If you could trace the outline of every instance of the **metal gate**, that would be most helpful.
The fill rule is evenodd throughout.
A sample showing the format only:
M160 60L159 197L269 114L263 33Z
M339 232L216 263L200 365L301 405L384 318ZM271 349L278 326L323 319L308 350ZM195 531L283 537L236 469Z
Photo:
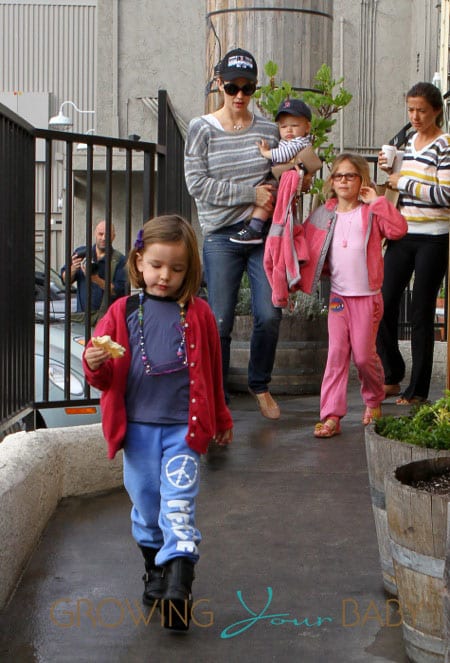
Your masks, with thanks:
M0 193L2 202L0 216L0 376L2 388L0 400L0 438L25 420L27 428L39 424L38 412L44 409L97 404L99 398L93 398L89 386L84 382L82 395L74 403L71 396L71 345L73 333L70 316L73 294L68 278L62 296L64 335L60 399L50 394L49 379L51 326L54 316L52 299L53 275L51 261L55 253L52 211L54 154L58 153L64 168L65 193L63 214L64 262L68 266L76 243L83 243L90 249L95 221L94 210L101 208L106 225L107 246L114 225L120 225L121 243L118 249L126 256L137 228L147 219L162 213L179 213L190 221L191 201L185 185L183 168L184 138L176 120L166 91L160 91L158 98L158 143L36 129L0 104ZM35 148L37 140L45 143L45 206L40 232L41 259L39 270L35 263ZM42 344L43 371L35 393L35 345L36 287L41 294L39 339ZM84 327L81 341L85 343L91 336L91 303L88 295ZM109 293L111 274L109 247L106 257L105 292Z

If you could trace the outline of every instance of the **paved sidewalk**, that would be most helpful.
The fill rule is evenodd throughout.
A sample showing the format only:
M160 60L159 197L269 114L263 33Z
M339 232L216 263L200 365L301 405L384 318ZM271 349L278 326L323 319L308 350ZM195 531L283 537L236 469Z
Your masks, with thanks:
M316 440L311 433L318 416L319 397L279 397L283 417L277 422L263 420L250 395L234 396L231 404L235 420L235 439L229 451L216 450L203 459L197 521L204 537L194 585L194 618L188 634L174 634L160 627L158 612L148 617L141 604L143 563L129 532L129 499L123 491L63 501L53 516L13 598L0 617L0 662L5 663L44 663L231 662L372 663L385 662L406 663L397 613L383 591L366 467L363 426L360 421L363 408L357 385L351 384L348 416L343 420L342 435L329 440ZM392 400L385 407L386 413L399 411ZM442 395L443 386L438 385L432 398Z

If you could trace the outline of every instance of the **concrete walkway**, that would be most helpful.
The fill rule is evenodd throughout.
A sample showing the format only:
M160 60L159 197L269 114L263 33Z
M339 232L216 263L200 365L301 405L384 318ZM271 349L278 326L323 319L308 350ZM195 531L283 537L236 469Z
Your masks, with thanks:
M351 384L348 415L343 421L343 434L330 440L316 440L311 433L318 416L319 397L279 397L283 417L277 423L263 420L249 395L234 396L231 404L235 420L235 441L228 451L213 450L203 460L201 489L197 518L203 537L194 586L194 617L188 634L174 634L160 627L158 611L150 615L141 605L143 563L129 532L129 499L123 491L62 501L55 512L11 602L0 617L0 662L5 663L44 663L231 662L372 663L385 662L406 663L398 614L383 591L366 466L363 427L360 422L363 407L356 384ZM441 397L445 385L437 384L431 398ZM385 405L385 413L399 412L392 400Z

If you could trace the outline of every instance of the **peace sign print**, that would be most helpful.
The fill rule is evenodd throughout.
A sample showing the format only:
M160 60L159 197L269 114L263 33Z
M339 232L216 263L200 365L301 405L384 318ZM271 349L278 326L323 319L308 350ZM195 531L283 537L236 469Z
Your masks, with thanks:
M166 476L169 482L175 487L181 489L187 489L193 486L196 480L198 472L198 467L196 459L189 455L182 454L173 457L166 465Z

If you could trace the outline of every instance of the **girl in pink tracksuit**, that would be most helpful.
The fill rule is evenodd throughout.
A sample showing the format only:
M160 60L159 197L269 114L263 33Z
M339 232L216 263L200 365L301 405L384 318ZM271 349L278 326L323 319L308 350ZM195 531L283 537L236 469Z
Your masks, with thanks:
M313 212L304 223L305 237L310 253L309 262L302 267L302 291L313 293L324 268L329 273L331 281L328 320L329 344L327 363L321 389L320 422L315 425L314 436L326 439L340 433L340 419L347 413L347 388L351 356L357 368L365 409L362 420L365 425L381 415L380 405L384 398L384 377L382 365L376 351L376 337L383 310L381 290L383 275L382 243L384 238L398 239L407 233L407 222L385 197L378 197L370 179L369 166L366 160L358 155L343 153L334 160L331 173L324 186L324 191L330 196L326 203Z

